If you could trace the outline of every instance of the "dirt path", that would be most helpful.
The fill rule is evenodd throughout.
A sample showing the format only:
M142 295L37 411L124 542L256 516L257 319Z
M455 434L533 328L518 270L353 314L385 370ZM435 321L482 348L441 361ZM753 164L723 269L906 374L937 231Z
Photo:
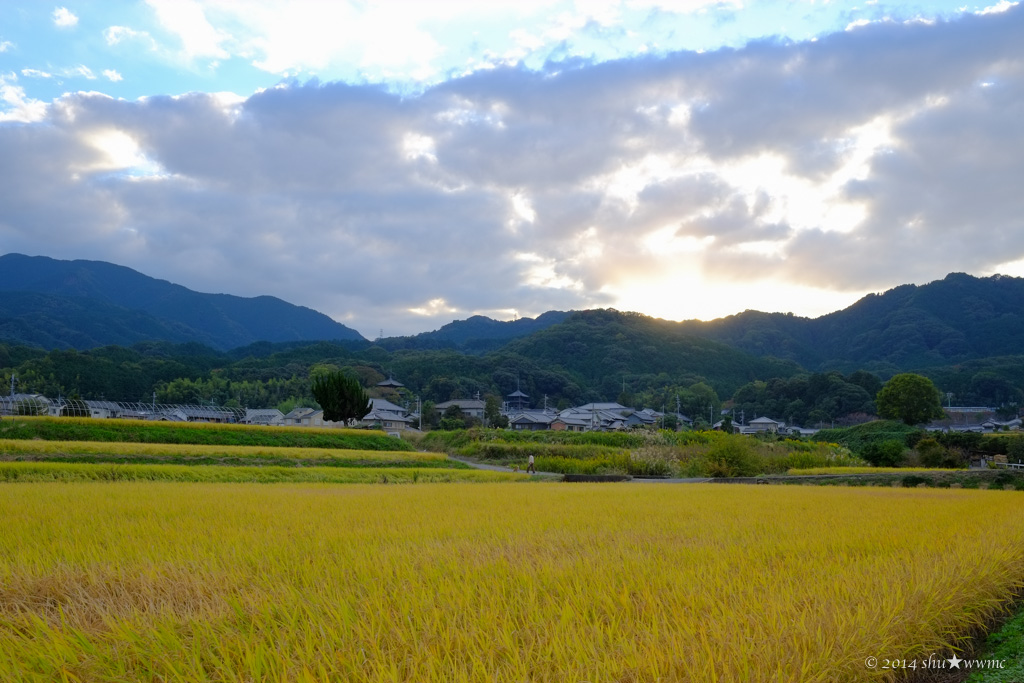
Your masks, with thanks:
M630 481L638 483L706 483L712 481L710 478L642 478L634 477ZM505 472L511 472L516 471L511 468L504 466L481 463L466 458L449 455L449 458L463 463L473 468L483 470ZM542 472L538 471L537 474L555 477L563 476L559 473L547 472Z

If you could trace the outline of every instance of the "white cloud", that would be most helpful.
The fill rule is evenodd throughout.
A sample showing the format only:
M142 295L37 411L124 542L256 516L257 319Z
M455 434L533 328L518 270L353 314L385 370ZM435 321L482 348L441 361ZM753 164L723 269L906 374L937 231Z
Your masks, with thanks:
M118 71L111 69L107 69L102 72L104 77L105 77L112 82L118 82L123 81L123 76Z
M30 78L52 78L52 74L44 71L33 69L26 68L21 70L21 75Z
M158 20L164 29L177 37L182 42L182 56L187 60L202 58L227 59L230 55L222 44L231 39L229 35L215 27L208 21L202 4L194 0L146 0L147 4L155 10Z
M414 315L427 317L448 316L458 313L458 309L452 307L442 298L435 298L419 306L409 308L408 311Z
M1001 0L995 5L987 7L979 11L978 13L983 15L988 14L1002 13L1018 5L1020 2L1010 2L1007 0Z
M31 123L45 120L48 108L44 102L27 97L23 88L11 82L16 82L17 78L14 74L5 75L0 73L0 123L7 122Z
M75 77L84 78L90 80L94 80L97 78L94 72L88 67L84 65L78 65L78 66L66 69L62 71L62 74L68 77Z
M79 18L65 7L58 7L53 10L52 17L55 25L62 28L68 28L77 25Z
M881 21L805 43L761 42L736 50L674 53L539 72L508 66L445 81L418 94L399 95L377 86L340 83L283 84L246 98L196 93L128 102L83 92L64 96L50 108L28 99L12 76L4 83L2 116L17 121L45 120L28 135L14 126L0 126L0 197L9 249L57 256L111 260L206 291L274 295L325 311L371 335L413 332L457 314L516 309L522 314L610 305L681 319L759 307L814 315L846 305L862 293L959 271L983 272L1024 259L1024 198L1016 185L1024 173L1024 63L1017 44L1024 27L1024 9L925 24ZM333 55L277 52L278 66ZM226 28L224 4L204 6L211 25ZM253 10L279 16L271 2ZM107 31L114 42L138 35Z
M107 44L112 46L127 41L140 41L149 43L151 47L154 45L153 39L149 33L145 31L138 31L126 26L111 26L104 30L103 35Z
M0 53L6 52L14 47L14 43L4 40L6 41L0 41Z

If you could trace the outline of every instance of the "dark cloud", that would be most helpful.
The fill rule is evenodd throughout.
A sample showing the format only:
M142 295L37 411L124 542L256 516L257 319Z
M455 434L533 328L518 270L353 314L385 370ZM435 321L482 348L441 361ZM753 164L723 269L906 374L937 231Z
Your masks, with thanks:
M767 41L706 54L678 53L604 63L550 62L539 72L509 66L448 81L419 95L397 95L379 87L328 83L286 84L240 101L199 93L129 102L87 93L64 95L41 123L0 123L0 250L114 261L201 290L274 295L324 311L370 335L416 332L477 311L517 310L521 315L615 303L615 291L630 280L683 267L741 281L781 280L852 292L941 277L951 271L981 272L1024 256L1024 200L1018 182L1024 175L1024 59L1017 43L1024 32L1024 7L998 14L964 16L937 24L880 22L802 44ZM140 161L132 168L118 167L102 149L108 133L119 130L137 143ZM861 208L863 220L841 225L813 203ZM680 256L675 240L704 245ZM883 139L866 147L872 129Z

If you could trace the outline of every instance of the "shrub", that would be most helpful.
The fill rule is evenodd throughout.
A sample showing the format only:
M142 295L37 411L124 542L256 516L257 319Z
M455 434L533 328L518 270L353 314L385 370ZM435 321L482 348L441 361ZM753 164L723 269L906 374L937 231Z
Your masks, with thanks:
M917 443L916 450L922 466L929 467L941 467L948 453L947 449L936 441L934 438L924 438Z
M919 457L920 463L923 467L953 469L964 468L968 465L963 449L953 448L947 448L933 438L923 438L917 444L915 449Z
M859 454L869 444L893 440L900 441L907 447L912 447L923 432L918 428L908 426L899 421L878 420L851 427L820 430L812 438L816 441L834 442L842 445Z
M742 437L733 437L719 442L711 446L706 455L706 459L708 471L711 476L722 477L753 476L758 474L760 469L760 463L748 440Z
M1024 461L1024 437L1015 437L1007 439L1007 455L1011 461Z
M877 442L873 442L866 445L859 454L864 460L877 467L895 467L903 463L905 458L905 449L904 442L900 440L891 439L885 441Z

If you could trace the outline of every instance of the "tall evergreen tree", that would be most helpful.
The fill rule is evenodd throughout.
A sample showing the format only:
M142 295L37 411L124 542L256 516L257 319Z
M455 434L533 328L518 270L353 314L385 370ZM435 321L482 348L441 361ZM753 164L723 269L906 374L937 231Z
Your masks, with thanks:
M313 380L311 388L313 396L324 412L324 420L347 423L348 421L361 419L370 412L372 407L368 396L356 379L347 376L339 371L317 374Z

